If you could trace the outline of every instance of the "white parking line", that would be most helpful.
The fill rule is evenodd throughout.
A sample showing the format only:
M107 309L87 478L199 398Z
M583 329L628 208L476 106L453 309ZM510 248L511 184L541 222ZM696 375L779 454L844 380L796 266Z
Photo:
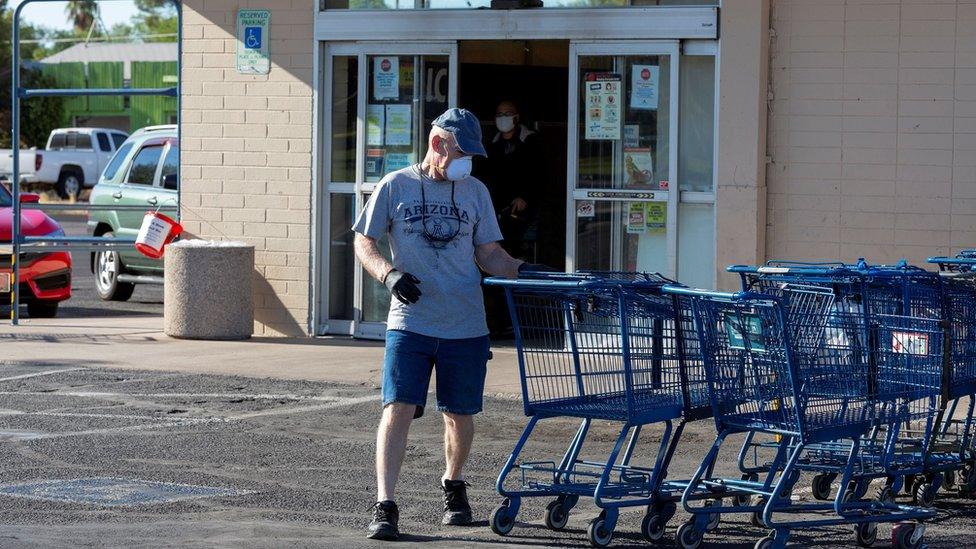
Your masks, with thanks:
M324 404L291 408L280 408L251 412L228 417L227 420L239 420L259 417L316 411L354 405L369 402L379 402L379 395L372 395L361 397L337 397L334 402Z
M0 396L10 395L43 396L47 395L95 398L108 398L113 399L128 398L204 398L219 399L272 400L313 401L332 402L351 397L342 397L322 395L267 394L221 393L122 393L78 391L25 392L10 391L0 391Z
M50 375L61 373L85 370L87 368L79 367L69 368L57 370L51 370L45 371L2 378L0 378L0 382L7 381L17 380Z

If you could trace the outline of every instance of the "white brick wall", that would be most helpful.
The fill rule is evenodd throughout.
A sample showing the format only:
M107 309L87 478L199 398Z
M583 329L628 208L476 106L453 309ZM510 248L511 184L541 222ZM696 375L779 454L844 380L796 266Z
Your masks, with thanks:
M976 244L976 120L976 0L771 0L770 90L773 98L770 104L768 150L773 162L767 167L767 258L852 260L864 255L873 261L890 261L904 257L914 262Z
M188 0L183 3L184 13L182 184L183 221L189 233L205 238L227 238L246 241L256 246L255 301L256 335L305 335L308 331L311 156L313 4L310 0L276 0L270 3L245 0ZM271 74L264 76L241 75L235 70L236 15L239 8L271 9Z

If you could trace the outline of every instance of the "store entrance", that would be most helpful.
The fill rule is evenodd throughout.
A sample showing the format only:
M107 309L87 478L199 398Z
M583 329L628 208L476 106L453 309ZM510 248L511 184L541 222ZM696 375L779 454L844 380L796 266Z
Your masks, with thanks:
M513 219L508 192L495 193L495 208L504 232L524 232L519 246L507 241L509 251L525 260L547 264L560 270L565 266L566 214L566 193L569 41L541 40L522 41L507 40L503 41L458 41L458 106L472 110L481 121L486 145L490 151L502 148L491 145L499 131L495 124L496 109L502 101L511 101L517 108L521 124L531 131L539 154L535 160L539 165L527 166L530 180L516 182L535 200L529 219ZM497 171L492 164L498 157L476 162L475 174L491 188L501 182L492 180ZM517 129L514 139L526 134Z

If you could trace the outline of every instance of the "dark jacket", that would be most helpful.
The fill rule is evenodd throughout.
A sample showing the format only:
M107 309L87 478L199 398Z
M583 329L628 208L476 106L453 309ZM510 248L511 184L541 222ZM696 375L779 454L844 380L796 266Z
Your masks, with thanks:
M543 185L542 150L540 137L523 125L519 125L512 139L504 139L499 132L487 147L488 157L484 163L485 167L482 180L488 187L497 214L503 214L515 198L520 198L528 204L527 210L520 215L530 218L538 209Z

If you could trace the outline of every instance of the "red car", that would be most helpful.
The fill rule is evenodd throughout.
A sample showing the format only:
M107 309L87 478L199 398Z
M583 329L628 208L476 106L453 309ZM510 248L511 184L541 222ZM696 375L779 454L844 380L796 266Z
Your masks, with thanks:
M21 253L19 278L21 303L26 304L30 318L53 318L57 313L59 303L71 297L71 255L67 252L40 252L33 250ZM21 228L24 236L64 236L64 231L58 223L40 210L21 210ZM0 183L0 243L9 244L12 239L12 196L5 186ZM4 305L10 303L11 281L11 256L5 252L0 254L0 299ZM22 193L21 202L38 202L38 195Z

